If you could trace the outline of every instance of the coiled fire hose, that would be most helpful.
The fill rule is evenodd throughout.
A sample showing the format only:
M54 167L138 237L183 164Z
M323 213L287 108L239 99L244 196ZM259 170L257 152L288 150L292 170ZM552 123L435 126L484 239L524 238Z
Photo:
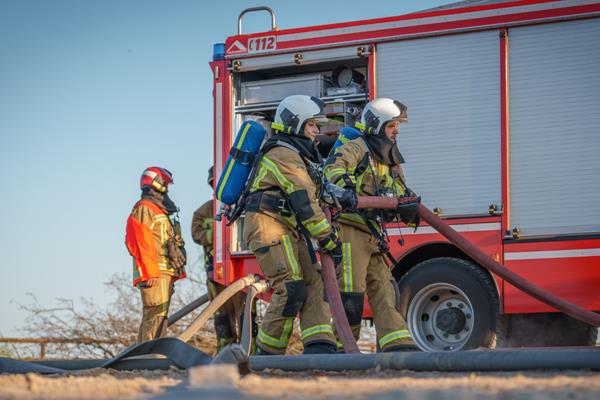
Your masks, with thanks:
M546 304L572 317L595 327L600 327L600 315L558 297L518 275L494 260L454 230L447 224L423 205L419 204L418 210L420 217L447 239L485 268L519 289ZM367 196L358 196L358 208L396 209L398 205L398 200L394 198Z

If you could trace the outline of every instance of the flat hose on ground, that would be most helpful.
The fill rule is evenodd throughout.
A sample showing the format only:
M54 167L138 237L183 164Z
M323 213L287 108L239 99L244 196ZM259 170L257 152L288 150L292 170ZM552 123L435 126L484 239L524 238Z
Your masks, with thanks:
M172 325L188 314L209 301L208 294L205 294L191 302L183 307L171 316L168 319L168 326Z
M360 353L358 346L355 340L351 329L348 320L342 301L336 275L335 266L332 257L325 252L321 252L321 274L329 306L332 314L333 320L337 335L342 343L345 353ZM328 220L331 220L331 214L329 208L324 208L323 210Z
M258 280L256 276L249 275L234 282L228 286L212 300L209 304L201 313L190 325L187 329L177 337L184 342L189 341L214 313L234 295L254 283Z
M533 350L442 352L398 352L367 354L325 354L282 356L250 356L249 361L249 366L252 371L261 371L267 369L279 369L285 371L298 371L317 370L334 371L367 370L375 368L386 369L422 371L511 371L543 369L548 370L600 369L600 350L578 349L554 349L541 351Z
M251 351L252 339L252 312L254 300L256 296L269 290L270 286L264 279L251 285L248 291L245 302L244 313L244 317L241 329L241 337L240 344L245 354L249 355Z
M600 315L558 297L518 275L494 260L454 230L447 224L423 205L419 203L419 213L422 219L430 225L451 242L481 265L517 288L546 304L572 317L595 327L600 327ZM358 208L369 208L392 209L397 208L397 199L392 198L368 196L360 196L358 202Z

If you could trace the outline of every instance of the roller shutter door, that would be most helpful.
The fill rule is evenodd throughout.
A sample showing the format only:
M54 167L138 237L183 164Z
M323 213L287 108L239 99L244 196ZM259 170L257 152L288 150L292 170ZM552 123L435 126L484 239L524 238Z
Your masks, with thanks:
M398 140L400 149L406 160L405 171L409 186L422 197L428 208L440 207L444 215L487 214L489 204L501 204L501 194L499 43L499 31L473 33L385 43L377 46L377 84L378 96L394 98L408 105L409 123L400 125Z
M511 29L509 33L510 123L510 161L511 227L518 227L523 235L574 234L600 231L600 128L600 20L594 19Z

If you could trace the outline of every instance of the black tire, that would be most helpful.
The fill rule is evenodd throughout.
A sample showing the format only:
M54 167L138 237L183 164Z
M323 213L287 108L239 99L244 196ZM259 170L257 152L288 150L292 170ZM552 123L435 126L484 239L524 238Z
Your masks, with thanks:
M598 329L561 313L544 313L542 314L524 314L504 315L503 318L506 329L506 334L498 337L497 347L543 347L566 346L595 346L597 341Z
M467 260L443 257L431 259L418 264L402 277L399 283L401 295L401 312L406 319L410 331L417 346L423 351L451 351L466 350L480 347L491 348L495 347L497 331L504 331L499 315L499 303L497 289L489 273L482 268Z

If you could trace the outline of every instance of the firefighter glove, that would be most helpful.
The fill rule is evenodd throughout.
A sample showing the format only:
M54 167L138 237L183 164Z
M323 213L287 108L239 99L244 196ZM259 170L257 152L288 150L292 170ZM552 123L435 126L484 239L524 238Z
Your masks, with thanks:
M355 210L358 203L358 199L355 191L351 189L346 189L343 193L338 199L339 203L344 210Z
M418 227L420 220L418 208L421 201L421 198L417 196L403 196L398 198L398 204L397 211L401 221L405 223L410 226Z
M334 230L332 233L318 242L319 243L320 251L329 254L332 258L336 266L342 263L342 246L337 234Z

